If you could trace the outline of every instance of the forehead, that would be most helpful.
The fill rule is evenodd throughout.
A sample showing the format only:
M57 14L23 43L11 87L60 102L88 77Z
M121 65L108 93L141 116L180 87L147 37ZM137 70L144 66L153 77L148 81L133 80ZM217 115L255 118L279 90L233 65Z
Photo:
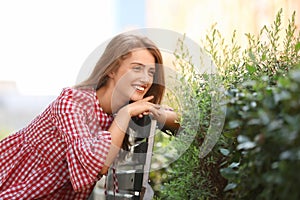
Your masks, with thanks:
M152 64L152 66L155 62L155 58L154 57L149 50L145 49L138 49L130 52L130 54L126 57L124 61L131 62L135 62L146 65Z

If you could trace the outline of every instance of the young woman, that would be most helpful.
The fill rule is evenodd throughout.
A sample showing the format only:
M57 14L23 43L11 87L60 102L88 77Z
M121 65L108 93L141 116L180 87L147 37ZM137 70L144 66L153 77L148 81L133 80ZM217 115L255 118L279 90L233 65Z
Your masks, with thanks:
M150 114L167 128L175 130L180 126L176 123L177 115L171 110L162 109L157 105L161 102L164 91L164 77L161 53L154 43L147 38L135 35L120 34L110 41L90 76L87 80L71 88L65 88L54 102L50 104L42 114L36 117L28 126L4 139L0 143L0 199L87 199L97 181L105 174L116 157L120 148L126 146L124 139L129 122L132 117L140 117Z

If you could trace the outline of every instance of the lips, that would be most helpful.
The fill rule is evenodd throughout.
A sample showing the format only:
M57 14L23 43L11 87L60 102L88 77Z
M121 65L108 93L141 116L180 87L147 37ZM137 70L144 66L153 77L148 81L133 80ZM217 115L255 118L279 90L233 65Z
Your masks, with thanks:
M144 92L147 86L141 85L133 85L133 86L136 90L140 92Z

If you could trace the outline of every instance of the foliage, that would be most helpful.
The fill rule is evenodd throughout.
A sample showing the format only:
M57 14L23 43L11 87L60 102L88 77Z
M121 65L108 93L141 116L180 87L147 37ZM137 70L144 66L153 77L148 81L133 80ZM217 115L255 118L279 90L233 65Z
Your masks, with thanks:
M207 35L203 45L218 67L219 79L226 89L227 110L226 119L223 131L217 143L210 153L204 158L199 157L201 145L209 133L209 126L211 114L211 107L212 89L209 83L211 76L203 75L195 76L193 69L193 64L189 62L185 63L181 60L189 60L189 54L183 47L179 47L179 51L175 53L177 60L176 65L181 67L181 72L185 78L180 80L188 82L190 94L181 96L189 105L193 99L192 105L184 108L186 113L182 117L183 122L187 122L185 134L194 136L194 141L183 155L168 168L168 176L161 188L161 194L156 198L163 199L299 199L300 193L297 189L300 179L297 175L300 164L299 130L300 112L299 92L300 88L300 67L295 67L300 60L300 35L295 24L295 12L292 16L287 27L282 29L282 9L277 14L274 22L270 27L264 26L257 36L250 34L245 34L248 40L248 46L244 49L238 44L235 30L229 45L226 43L220 32L216 29L216 25L212 25L212 30ZM194 130L188 122L196 117L200 122L199 128ZM195 107L199 110L198 117L195 113Z
M161 187L162 193L160 194L160 198L165 199L210 199L208 198L218 199L219 195L222 191L226 184L226 180L221 175L218 168L223 161L223 156L217 152L212 152L207 156L199 160L199 155L201 155L200 146L204 145L205 140L204 138L208 137L210 128L212 100L213 95L211 95L213 89L212 84L215 84L215 77L208 74L197 74L196 70L190 60L188 51L183 47L183 41L179 41L180 48L175 54L176 60L174 64L178 67L177 71L181 72L182 77L178 77L182 83L178 89L176 94L183 104L181 110L182 110L181 123L183 129L175 140L176 149L180 148L180 145L187 146L186 140L192 137L193 141L182 156L167 169L168 181ZM220 141L218 145L222 144Z
M278 13L274 22L270 28L264 26L257 38L249 34L246 34L249 42L248 48L243 52L240 66L244 66L240 72L242 79L229 83L230 87L227 94L228 98L226 124L224 132L233 145L227 147L228 155L227 166L220 169L223 176L229 181L224 190L228 192L224 195L229 199L299 199L300 195L296 186L300 183L300 179L295 176L299 167L299 160L292 155L293 159L281 157L290 152L299 153L299 127L295 121L299 121L299 96L296 91L299 91L299 69L295 71L291 71L300 61L300 53L299 48L300 42L300 34L296 32L295 19L295 12L285 31L285 35L280 37L281 30L281 21L282 9ZM265 34L267 37L267 41L262 39Z
M199 159L200 151L199 147L203 144L205 136L209 129L211 106L211 93L212 89L210 84L211 82L212 76L205 74L200 75L196 71L190 59L188 50L184 46L183 40L178 43L179 48L175 55L176 59L174 64L182 76L178 78L182 84L177 89L176 95L184 104L180 106L182 111L181 122L183 129L178 137L174 139L177 149L181 145L186 146L186 138L191 138L193 141L182 156L167 169L167 179L165 184L161 186L161 193L158 198L165 199L199 199L218 198L216 193L212 193L211 190L222 192L222 188L224 188L226 184L225 180L220 174L218 167L222 161L222 155L216 153L212 153L201 160ZM201 180L197 178L201 176Z
M229 156L239 155L239 160L234 160L225 168L220 169L222 174L229 182L225 190L235 189L226 196L230 199L300 199L300 193L298 186L300 182L300 176L298 176L298 171L300 167L300 128L299 124L300 120L300 65L296 70L292 70L285 78L281 76L275 84L270 87L268 77L264 76L255 81L245 82L238 88L229 90L228 95L230 99L228 106L227 130L237 135L237 143Z

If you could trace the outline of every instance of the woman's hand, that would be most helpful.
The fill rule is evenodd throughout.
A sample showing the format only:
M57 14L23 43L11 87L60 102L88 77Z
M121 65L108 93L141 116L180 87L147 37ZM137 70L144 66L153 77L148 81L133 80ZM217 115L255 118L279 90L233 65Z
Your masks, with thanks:
M141 100L131 103L124 107L127 111L131 117L137 116L139 117L143 117L143 115L148 115L151 113L158 113L160 106L156 104L154 104L150 102L153 98L153 96L149 96Z
M153 96L150 96L138 101L129 104L125 106L120 109L115 117L113 122L108 130L111 134L111 138L112 140L110 148L105 164L106 166L110 166L113 161L117 155L122 144L129 122L131 119L131 117L142 115L146 113L154 113L161 108L157 105L150 102L153 98ZM106 168L103 168L103 170L101 170L101 174L105 174L106 172Z
M162 131L166 131L167 130L171 131L174 135L176 134L180 127L178 114L171 108L167 106L161 106L161 107L157 112L153 113L154 120L155 119L156 119L160 125Z
M136 116L140 117L141 118L145 115L149 115L153 116L154 119L157 120L164 130L170 130L174 135L179 130L180 126L179 122L179 118L176 112L170 107L164 105L164 106L159 105L148 102L154 97L150 96L152 97L147 97L141 100L127 105L126 108L128 112L131 117Z

